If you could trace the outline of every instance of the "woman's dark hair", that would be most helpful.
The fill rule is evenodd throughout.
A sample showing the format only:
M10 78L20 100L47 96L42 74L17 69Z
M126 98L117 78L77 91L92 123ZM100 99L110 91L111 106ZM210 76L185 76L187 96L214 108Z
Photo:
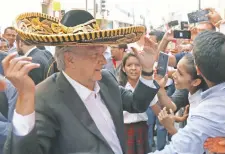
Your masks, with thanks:
M193 80L194 79L200 79L201 81L200 85L198 87L197 85L197 90L202 89L203 91L207 89L208 89L208 87L205 81L202 76L198 75L197 72L195 63L194 58L194 56L193 55L189 53L190 54L187 54L183 57L186 61L187 62L186 65L186 69L189 75L190 74Z
M127 79L128 80L126 73L123 71L124 66L125 66L127 61L129 57L136 57L137 59L136 55L133 54L133 53L129 53L125 55L122 61L122 62L119 74L119 84L124 87L127 83Z

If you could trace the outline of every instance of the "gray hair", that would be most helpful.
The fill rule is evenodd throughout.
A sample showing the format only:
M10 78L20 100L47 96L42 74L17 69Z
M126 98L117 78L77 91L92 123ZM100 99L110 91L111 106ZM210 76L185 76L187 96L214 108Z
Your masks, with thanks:
M72 51L72 46L57 46L55 49L55 55L54 55L57 65L58 70L60 71L65 70L65 68L64 55L67 51L68 52Z

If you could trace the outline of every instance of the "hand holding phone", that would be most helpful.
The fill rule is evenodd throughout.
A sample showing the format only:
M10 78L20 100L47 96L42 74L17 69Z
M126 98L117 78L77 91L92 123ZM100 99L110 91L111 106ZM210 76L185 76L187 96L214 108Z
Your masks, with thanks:
M205 16L209 14L209 10L199 10L195 12L193 12L188 14L188 17L189 23L196 23L205 21L209 21L209 20L208 16Z
M184 31L180 30L174 30L174 38L181 39L191 39L191 31L183 30Z
M157 74L163 77L167 74L167 70L169 59L169 55L165 53L161 52L160 52L158 60L157 70Z

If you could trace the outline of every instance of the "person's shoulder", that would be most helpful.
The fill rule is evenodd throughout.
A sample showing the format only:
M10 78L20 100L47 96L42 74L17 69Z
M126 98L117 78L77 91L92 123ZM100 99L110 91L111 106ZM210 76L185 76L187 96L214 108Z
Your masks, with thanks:
M53 57L49 51L45 50L41 50L37 48L35 49L34 50L31 55L32 59L32 63L33 62L41 64L44 64L48 62L49 60L53 59Z
M58 76L59 76L59 73L55 73L53 74L44 80L36 86L36 95L42 97L46 95L49 95L57 89L56 81Z
M113 83L118 84L116 77L113 75L113 73L106 69L103 69L102 72L102 80L101 81L106 83L109 82Z
M110 71L106 69L102 69L101 74L102 72L102 77L105 78L109 78L116 79L112 72L110 72Z

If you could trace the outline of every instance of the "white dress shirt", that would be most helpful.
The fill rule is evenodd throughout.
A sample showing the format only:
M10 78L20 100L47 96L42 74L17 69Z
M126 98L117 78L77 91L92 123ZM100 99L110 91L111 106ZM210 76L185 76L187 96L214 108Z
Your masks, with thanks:
M130 113L126 111L123 111L124 121L125 124L135 123L143 121L147 121L148 119L148 117L146 113L145 112L143 113ZM128 81L125 87L125 89L130 90L131 90L133 93L134 89ZM158 100L158 98L156 95L150 104L150 106L152 106L156 104Z
M160 151L153 152L148 154L204 154L204 143L208 137L225 137L225 110L225 82L210 88L205 91L201 93L201 102L194 110L191 114L190 118L187 124L183 129L179 129L179 131L173 136L171 141L169 145L166 145L164 149Z
M29 51L25 53L24 56L27 57L35 48L36 50L36 46L34 47L29 50L27 50Z
M201 89L197 91L193 94L191 95L189 92L189 99L188 97L190 106L189 109L189 115L187 121L188 122L190 118L192 115L192 114L197 107L201 102L202 98L201 97L202 90Z
M118 138L116 132L114 124L111 116L101 97L99 92L100 88L97 82L95 86L94 91L92 91L80 84L71 78L64 72L63 73L64 75L69 82L74 88L84 103L91 116L97 127L102 134L103 136L116 154L122 154L122 149ZM14 133L18 136L24 136L30 133L34 127L35 125L35 112L29 115L24 116L20 115L14 111L14 115L12 121L14 129L13 128ZM146 85L153 88L157 88L156 87L153 82L153 80L147 80L141 77L140 76L140 81Z

